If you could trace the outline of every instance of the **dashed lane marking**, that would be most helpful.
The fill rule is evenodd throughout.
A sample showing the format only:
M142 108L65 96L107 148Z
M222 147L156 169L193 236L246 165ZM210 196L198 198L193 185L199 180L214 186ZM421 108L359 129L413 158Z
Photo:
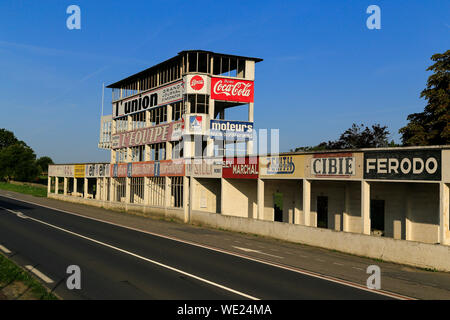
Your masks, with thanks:
M54 281L41 272L37 269L30 265L27 265L24 267L41 279L45 282L49 284L53 283Z

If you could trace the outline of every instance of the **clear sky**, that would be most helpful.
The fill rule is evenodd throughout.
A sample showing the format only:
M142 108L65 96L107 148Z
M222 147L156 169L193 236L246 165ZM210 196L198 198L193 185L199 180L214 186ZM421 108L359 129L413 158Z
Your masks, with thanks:
M180 1L46 0L1 0L0 8L0 127L10 130L32 147L38 156L48 155L58 163L69 162L108 161L110 153L97 149L101 108L102 82L109 84L173 56L182 50L199 49L264 58L256 67L255 96L255 125L259 128L280 128L280 151L286 151L297 146L313 145L336 138L354 122L369 125L377 123L388 126L393 140L400 142L399 129L406 124L407 114L423 111L426 102L418 97L430 73L425 71L431 63L430 56L450 49L450 0L379 0L231 1ZM81 30L68 30L66 8L73 3L81 8ZM379 5L381 12L381 30L369 30L366 25L368 5ZM111 91L105 89L105 113L111 113ZM230 116L245 120L244 110L236 110Z

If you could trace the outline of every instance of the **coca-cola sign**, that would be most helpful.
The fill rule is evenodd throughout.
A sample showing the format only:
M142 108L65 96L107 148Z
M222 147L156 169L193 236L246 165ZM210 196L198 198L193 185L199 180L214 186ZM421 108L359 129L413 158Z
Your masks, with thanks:
M211 77L211 99L217 100L221 100L239 102L249 103L254 101L254 81L245 80Z

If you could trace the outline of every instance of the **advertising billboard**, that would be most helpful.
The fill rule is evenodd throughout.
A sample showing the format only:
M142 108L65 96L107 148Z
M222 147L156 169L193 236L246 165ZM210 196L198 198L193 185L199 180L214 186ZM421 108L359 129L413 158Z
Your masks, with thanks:
M305 155L288 155L286 156L262 156L259 158L260 178L304 178L305 159Z
M225 178L255 179L257 179L259 174L258 157L238 157L232 158L224 157L223 162L222 177Z
M441 150L428 149L428 150L421 149L419 150L390 150L370 151L364 152L364 179L401 180L426 180L437 181L441 180Z
M178 121L159 125L137 129L132 131L123 132L112 135L112 147L113 149L137 146L148 144L158 143L163 142L180 140L182 133L182 121Z
M96 177L109 177L110 175L110 164L86 164L85 167L85 177L91 178Z
M254 81L246 80L235 79L216 77L212 77L211 80L211 94L210 92L211 99L217 100L237 102L248 103L254 102Z
M130 97L113 103L113 118L121 117L148 109L150 108L163 106L172 103L180 101L183 99L184 87L184 81L179 81L174 83Z
M307 156L305 164L305 176L308 178L334 178L357 179L362 179L363 161L362 153L342 152L337 153L327 153L308 155Z
M248 122L225 120L210 120L210 138L237 140L244 139L253 139L253 122Z
M197 75L187 75L184 77L185 85L185 93L190 94L209 94L210 92L210 77L206 75L203 75L199 74Z
M186 175L189 176L203 178L222 178L222 172L223 158L217 158L215 159L194 159L186 160Z

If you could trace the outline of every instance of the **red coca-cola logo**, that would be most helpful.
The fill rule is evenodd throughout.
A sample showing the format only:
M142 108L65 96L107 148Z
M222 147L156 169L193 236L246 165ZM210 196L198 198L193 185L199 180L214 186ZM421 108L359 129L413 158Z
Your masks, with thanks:
M211 88L211 97L212 99L232 101L245 102L253 102L253 97L254 93L253 86L253 81L243 80L238 80L222 78L212 78Z
M190 85L192 89L197 91L202 89L204 86L204 81L202 77L198 75L197 75L191 78Z

